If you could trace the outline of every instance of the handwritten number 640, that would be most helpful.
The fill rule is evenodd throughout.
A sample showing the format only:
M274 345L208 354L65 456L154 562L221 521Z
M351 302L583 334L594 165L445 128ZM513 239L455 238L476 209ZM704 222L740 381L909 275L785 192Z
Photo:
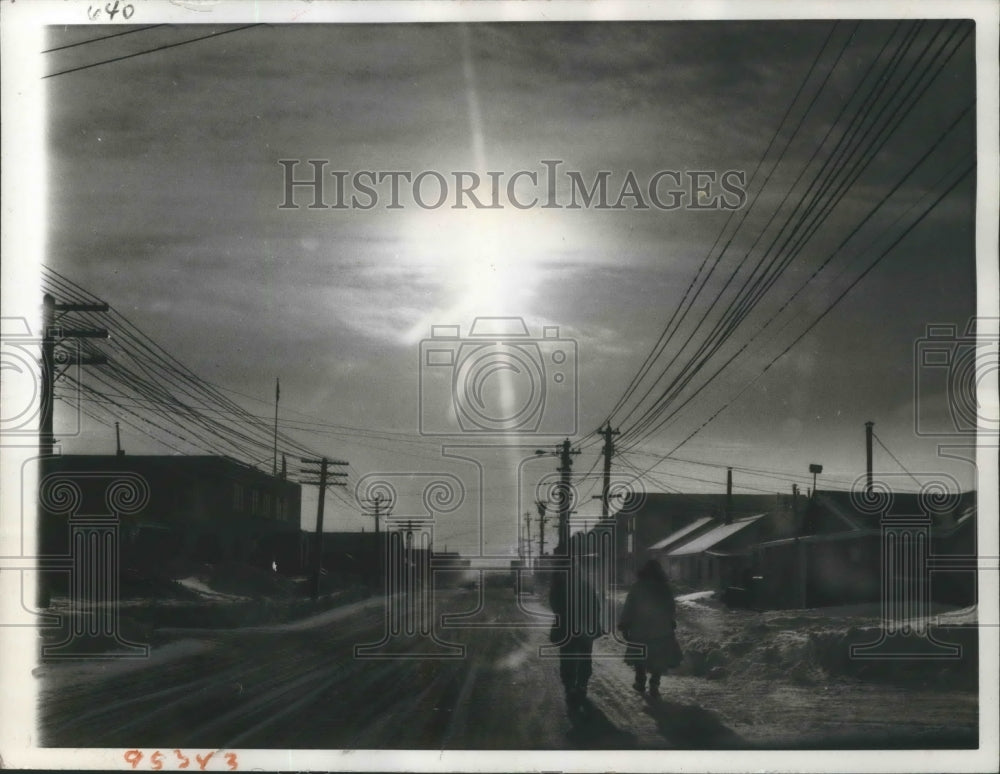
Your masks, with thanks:
M92 5L88 7L87 13L89 20L96 21L105 14L110 21L114 21L115 17L120 13L124 20L129 20L133 16L135 9L131 3L121 3L120 0L114 0L101 7Z

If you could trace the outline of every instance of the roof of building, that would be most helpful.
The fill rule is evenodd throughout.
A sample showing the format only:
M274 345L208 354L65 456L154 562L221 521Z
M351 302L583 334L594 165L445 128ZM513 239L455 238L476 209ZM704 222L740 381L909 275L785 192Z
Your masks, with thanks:
M728 496L724 493L679 493L643 492L624 502L616 517L634 516L643 518L648 514L670 513L691 514L699 516L715 513L721 514L726 510ZM731 498L733 513L754 514L780 507L783 498L777 494L746 494L734 493Z
M711 548L760 520L766 514L759 514L751 517L734 521L729 524L722 524L668 552L669 556L689 555L702 552Z
M262 485L302 488L298 482L272 474L269 470L262 470L229 457L218 455L114 455L69 454L55 456L46 460L48 470L63 473L67 472L98 471L102 473L132 472L142 474L157 472L190 478L200 481L213 480L206 471L260 481Z
M672 533L665 538L650 546L648 550L664 550L677 542L701 529L714 521L711 517L703 517Z
M818 530L822 532L864 530L879 527L883 514L880 509L863 510L859 507L863 498L859 493L844 491L818 490L814 496L812 505L818 512L834 515L838 529L832 524L828 524L826 529ZM968 491L950 496L948 503L942 502L942 507L950 507L951 513L930 513L932 520L940 526L947 526L953 520L956 525L974 513L976 508L976 491ZM884 513L890 516L923 515L926 507L919 494L908 492L893 492Z

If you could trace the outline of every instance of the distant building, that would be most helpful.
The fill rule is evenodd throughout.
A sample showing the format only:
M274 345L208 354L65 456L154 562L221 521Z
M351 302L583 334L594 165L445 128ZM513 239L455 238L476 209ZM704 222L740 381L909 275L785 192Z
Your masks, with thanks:
M892 530L894 524L910 525L910 539L918 535L926 542L925 554L929 557L974 559L976 555L976 492L966 492L957 497L953 508L941 513L925 514L918 496L913 494L896 494L885 513L863 512L855 506L850 492L818 491L807 503L799 534L790 538L762 542L755 548L754 567L760 579L756 594L758 605L771 608L800 608L880 601L883 591L883 569L885 551L892 549L884 533L885 528ZM968 606L976 601L975 573L957 563L949 569L918 568L905 561L887 566L887 582L894 584L928 583L931 599Z
M325 574L332 577L334 585L361 585L376 586L379 582L385 547L385 532L323 532L322 567ZM315 532L303 530L300 534L300 557L298 565L298 571L306 575L312 571L312 560L315 542Z
M323 572L333 586L362 585L380 589L387 572L387 532L328 532L323 533L322 564ZM470 566L470 560L462 557L457 552L431 551L431 563L435 583L442 586L455 585L464 577ZM299 555L294 565L289 565L290 573L307 575L312 572L312 561L316 537L314 531L301 531L298 536L299 546ZM421 562L427 550L420 548L411 548L408 557L404 550L395 555L394 573L405 572L408 564Z
M733 494L730 500L725 493L713 494L646 493L632 501L625 501L615 517L615 540L617 555L615 576L618 583L627 584L632 582L639 567L650 558L661 558L665 547L664 541L674 536L693 535L711 523L722 524L728 518L732 520L763 513L775 514L767 521L768 536L794 534L791 498L783 495L759 495ZM701 524L690 533L683 531L696 523Z
M708 525L697 530L688 530L688 534L682 535L664 550L658 551L654 550L671 579L706 588L715 588L739 582L744 570L752 567L754 550L759 541L767 514L758 514L721 523L710 520Z
M157 574L160 569L176 561L213 563L224 561L239 561L270 569L296 560L296 539L300 528L301 486L221 456L173 456L62 455L45 461L41 482L52 475L52 481L69 481L80 490L81 498L75 512L88 515L109 514L108 487L118 473L141 477L148 489L148 501L137 511L121 518L118 525L118 544L121 566L147 574ZM40 515L40 545L43 552L54 556L68 552L69 514L43 509Z

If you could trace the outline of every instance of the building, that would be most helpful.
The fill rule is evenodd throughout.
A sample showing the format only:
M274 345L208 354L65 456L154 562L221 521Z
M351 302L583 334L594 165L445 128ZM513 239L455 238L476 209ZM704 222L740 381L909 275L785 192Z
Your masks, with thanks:
M268 567L296 561L297 537L300 530L301 486L222 456L138 455L61 455L46 461L40 482L40 545L44 554L63 555L69 552L70 518L79 515L114 515L115 481L121 493L134 486L137 499L122 510L117 521L118 549L121 566L146 575L165 573L174 562L238 562ZM80 491L71 513L60 511L60 499L51 495L62 485Z
M881 601L883 594L883 565L887 568L886 582L899 586L928 582L932 600L968 606L976 601L975 565L976 549L976 492L966 492L954 498L953 505L941 512L926 514L918 495L896 494L885 512L861 511L850 492L817 491L807 504L798 536L761 542L754 551L754 570L759 579L755 594L758 605L773 609L824 606ZM897 546L893 533L906 534L906 540L924 539L924 547L919 549L929 562L921 568L914 559L896 563L886 554Z
M722 524L728 518L732 520L763 513L775 514L767 521L768 537L794 533L791 498L783 495L704 494L646 493L632 501L626 500L615 516L616 579L619 584L628 584L632 582L639 567L650 558L662 558L665 542L688 535L692 537L711 523ZM701 524L690 533L683 531L696 523Z
M382 589L390 556L387 531L373 532L323 532L322 565L326 584L336 587L364 586ZM407 556L405 551L395 556L395 573L405 572L406 565L429 561L435 584L439 586L455 586L468 575L471 562L456 552L430 550L413 547ZM313 570L312 560L316 538L315 532L300 531L299 536L299 556L294 568L289 566L290 573L308 576Z
M739 583L744 571L753 567L754 550L763 532L764 520L768 514L758 514L720 523L712 520L700 530L690 530L665 548L654 552L671 579L692 586L704 588L718 588Z
M377 587L381 580L380 575L384 560L386 545L384 532L323 532L322 565L324 574L330 578L333 586L363 585ZM306 575L312 572L316 533L303 531L300 535L300 555L298 571Z

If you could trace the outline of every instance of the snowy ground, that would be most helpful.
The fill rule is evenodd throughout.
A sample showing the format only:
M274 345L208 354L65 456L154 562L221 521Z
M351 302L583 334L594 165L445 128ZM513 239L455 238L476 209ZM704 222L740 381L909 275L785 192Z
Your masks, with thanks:
M879 631L878 609L755 612L727 610L708 594L687 595L678 599L679 637L686 656L683 666L664 679L662 697L655 699L634 693L620 644L606 636L596 643L590 707L584 717L567 714L555 659L541 655L549 635L544 596L524 597L517 607L511 589L441 590L434 599L439 613L463 614L465 626L440 627L439 638L466 648L461 659L435 659L439 647L429 641L389 642L384 660L356 659L354 645L381 641L387 624L380 599L356 603L292 623L228 630L173 630L147 661L45 663L35 673L41 692L40 718L44 744L55 746L405 748L563 749L568 748L649 749L975 747L978 724L975 653L967 647L964 661L854 664L847 654L849 643L870 641ZM974 643L975 628L951 628L947 635L970 637Z

